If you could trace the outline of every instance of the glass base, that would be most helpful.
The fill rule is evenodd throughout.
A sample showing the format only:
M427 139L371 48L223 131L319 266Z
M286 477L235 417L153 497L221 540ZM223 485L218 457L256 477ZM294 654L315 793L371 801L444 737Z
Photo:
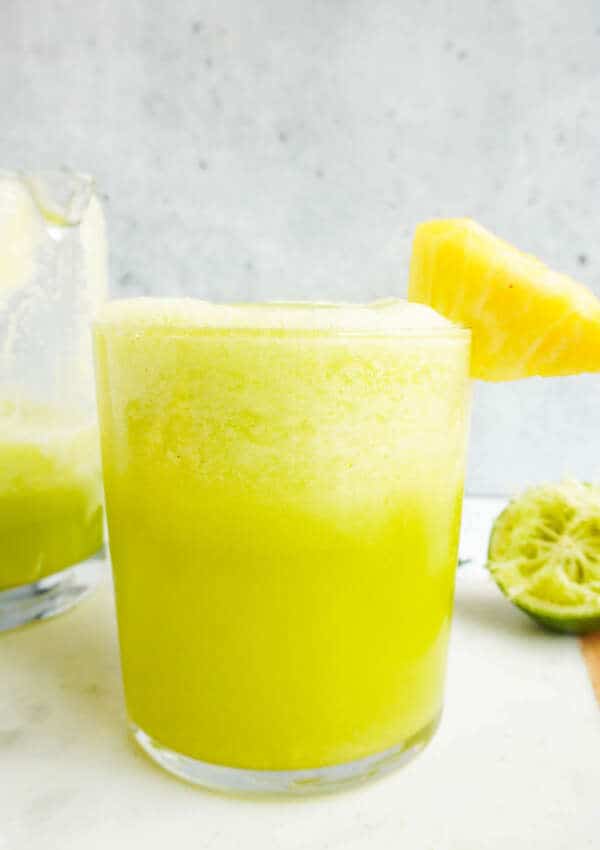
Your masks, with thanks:
M435 733L440 719L439 714L435 719L414 735L400 744L365 758L344 764L311 769L285 770L276 771L243 769L221 766L190 758L167 748L153 739L135 724L131 723L131 730L134 738L141 748L159 765L178 778L209 790L242 795L304 795L330 793L382 776L406 764L423 749Z
M76 565L43 578L35 582L0 592L0 632L11 629L36 621L40 621L66 611L77 603L94 588L100 578L105 561L105 551L104 547L91 557Z

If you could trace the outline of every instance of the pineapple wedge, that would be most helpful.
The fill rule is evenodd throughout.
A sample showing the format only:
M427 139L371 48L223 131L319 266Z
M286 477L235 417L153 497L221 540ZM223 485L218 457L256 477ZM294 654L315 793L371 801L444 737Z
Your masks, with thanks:
M471 373L473 377L491 381L504 381L533 376L557 376L600 371L600 300L586 287L567 276L551 270L537 259L520 251L469 219L429 220L419 225L415 233L410 269L409 300L426 304L456 323L472 330Z

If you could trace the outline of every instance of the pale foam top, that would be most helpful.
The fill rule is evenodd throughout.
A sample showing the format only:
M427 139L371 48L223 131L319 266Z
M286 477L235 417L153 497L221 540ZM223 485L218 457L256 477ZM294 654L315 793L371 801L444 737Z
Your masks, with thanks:
M445 332L460 332L460 328L427 306L398 299L385 299L366 304L322 302L269 302L249 304L218 304L190 298L137 298L111 301L105 304L97 316L95 324L131 329L156 328L179 330L186 329L233 329L295 331L332 331L366 333Z

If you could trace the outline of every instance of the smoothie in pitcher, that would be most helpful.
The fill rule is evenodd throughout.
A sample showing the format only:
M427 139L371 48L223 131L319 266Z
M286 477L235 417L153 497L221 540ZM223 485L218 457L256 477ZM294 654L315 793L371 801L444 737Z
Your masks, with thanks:
M102 545L103 533L102 485L101 480L97 428L94 424L44 406L0 402L0 538L2 549L0 561L0 591L35 582L86 559L98 551Z

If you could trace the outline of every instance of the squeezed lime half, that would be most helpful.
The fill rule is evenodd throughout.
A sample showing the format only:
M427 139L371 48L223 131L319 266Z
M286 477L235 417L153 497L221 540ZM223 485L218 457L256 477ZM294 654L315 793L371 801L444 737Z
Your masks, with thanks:
M489 545L487 566L498 586L508 599L540 623L556 631L580 634L600 630L600 486L569 480L561 483L534 487L512 500L493 525Z

